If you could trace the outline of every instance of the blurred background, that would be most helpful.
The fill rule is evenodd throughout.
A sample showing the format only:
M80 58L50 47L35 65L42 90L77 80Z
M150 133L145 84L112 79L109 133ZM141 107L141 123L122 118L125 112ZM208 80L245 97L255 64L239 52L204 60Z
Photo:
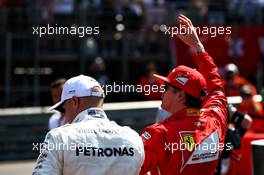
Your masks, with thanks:
M151 61L157 72L165 75L177 64L190 64L189 51L181 50L184 46L180 41L178 46L174 39L160 31L160 24L170 25L175 23L177 15L182 13L191 18L196 26L232 26L231 35L214 37L204 37L203 40L209 53L214 56L219 67L234 61L240 69L240 73L257 86L259 93L263 85L261 62L264 44L263 35L263 16L264 2L260 0L251 1L247 0L155 0L38 0L34 1L28 0L0 0L0 58L1 64L0 93L2 97L0 107L46 106L51 104L50 89L50 83L55 79L63 77L68 78L82 73L90 75L96 78L105 75L104 83L110 84L114 82L128 84L137 84L143 76L148 74L148 65ZM47 26L47 24L54 26L89 26L93 27L99 26L100 35L87 35L82 38L75 35L45 35L41 37L34 35L32 27L40 26ZM106 100L107 102L145 100L144 95L137 93L111 93Z
M52 82L59 78L69 78L81 74L91 75L103 85L111 84L150 85L160 85L161 83L153 79L152 74L157 73L165 75L176 65L183 64L190 66L195 66L192 59L193 53L188 47L177 39L165 34L161 30L161 25L172 26L176 23L177 15L183 14L191 18L195 26L220 27L231 27L231 34L222 34L212 37L208 34L199 35L206 49L214 59L224 79L226 90L230 92L229 96L237 96L263 94L264 40L264 0L258 0L33 0L0 0L0 97L0 135L2 139L0 143L0 160L35 159L39 152L32 152L32 143L41 142L48 130L48 120L51 114L47 113L46 106L51 106L53 103L51 94ZM106 99L106 103L119 102L144 101L143 103L134 103L132 108L127 107L132 103L122 103L106 105L106 110L111 119L117 120L121 124L126 124L139 131L146 125L154 122L157 109L160 102L156 101L144 102L151 100L160 100L160 93L152 93L148 94L132 92L109 93ZM88 35L81 37L74 35L45 35L41 37L33 34L33 27L48 26L84 26L99 27L100 34L96 35ZM261 96L258 96L258 101L262 109ZM237 106L243 99L233 101ZM113 106L123 107L122 111ZM241 88L247 84L249 88ZM235 82L233 78L239 76ZM232 82L228 83L231 78Z

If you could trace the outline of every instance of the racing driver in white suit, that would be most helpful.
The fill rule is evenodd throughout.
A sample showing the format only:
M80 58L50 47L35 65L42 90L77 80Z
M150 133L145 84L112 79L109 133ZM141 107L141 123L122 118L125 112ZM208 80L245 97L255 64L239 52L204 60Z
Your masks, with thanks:
M38 158L37 163L33 171L33 175L119 175L133 175L138 174L144 160L144 149L142 141L138 134L133 130L128 127L122 127L109 120L102 108L105 95L101 87L97 81L88 76L81 75L70 79L65 83L61 97L61 101L56 104L51 108L65 113L69 124L63 126L52 130L46 135L43 148Z

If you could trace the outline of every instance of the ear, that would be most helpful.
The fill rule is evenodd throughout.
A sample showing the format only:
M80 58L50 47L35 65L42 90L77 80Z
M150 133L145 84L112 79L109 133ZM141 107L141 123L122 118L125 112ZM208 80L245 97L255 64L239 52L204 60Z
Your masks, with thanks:
M178 92L177 97L180 102L184 102L186 97L185 96L185 92L182 90Z
M80 103L79 98L75 96L73 96L72 99L73 104L77 109L79 107Z

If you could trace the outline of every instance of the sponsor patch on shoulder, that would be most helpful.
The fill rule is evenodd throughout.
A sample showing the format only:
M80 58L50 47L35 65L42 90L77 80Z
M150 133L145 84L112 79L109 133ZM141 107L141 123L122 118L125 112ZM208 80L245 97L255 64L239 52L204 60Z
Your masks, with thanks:
M146 140L147 138L147 140L151 138L151 136L146 130L142 135Z

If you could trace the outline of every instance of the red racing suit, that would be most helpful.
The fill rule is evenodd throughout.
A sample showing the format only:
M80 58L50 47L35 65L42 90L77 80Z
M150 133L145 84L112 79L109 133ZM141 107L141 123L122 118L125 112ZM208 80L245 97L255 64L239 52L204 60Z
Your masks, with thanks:
M224 147L224 143L227 127L227 111L226 107L227 101L224 92L220 76L212 58L204 51L195 58L200 73L206 78L208 94L202 104L202 109L187 108L174 114L165 120L150 126L144 129L141 136L144 142L145 158L140 174L142 175L151 172L152 174L173 175L213 175L221 153Z

